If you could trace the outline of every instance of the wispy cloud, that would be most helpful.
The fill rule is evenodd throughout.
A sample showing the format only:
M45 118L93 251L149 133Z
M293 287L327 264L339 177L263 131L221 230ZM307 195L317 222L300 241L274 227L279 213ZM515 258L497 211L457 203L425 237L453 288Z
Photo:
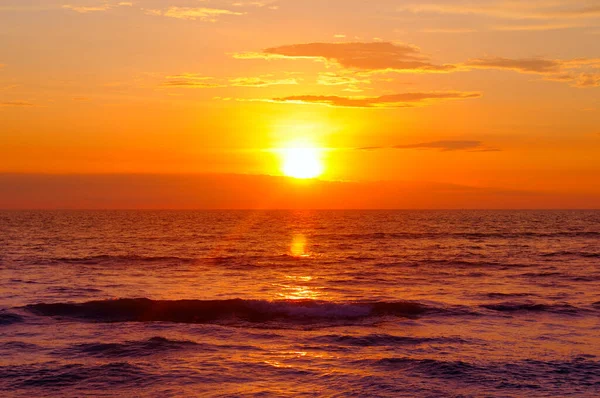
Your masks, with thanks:
M134 3L125 1L121 2L109 2L105 1L94 5L74 5L68 4L62 5L62 8L73 11L79 13L86 13L107 11L113 8L126 6L131 7Z
M369 150L392 149L405 149L428 150L451 151L485 152L496 152L501 150L499 149L486 146L483 142L472 140L443 140L439 141L435 141L412 144L403 144L391 146L376 146L356 148L359 150Z
M203 76L198 74L192 73L185 73L177 75L167 76L165 81L160 85L166 87L172 87L195 88L209 88L226 87L227 85L216 81L214 77Z
M34 104L24 101L6 101L4 102L0 102L0 107L29 107L34 106Z
M350 91L357 92L364 91L359 87L362 85L367 85L371 83L371 79L364 77L352 75L348 75L340 74L332 72L326 72L318 74L317 84L327 86L341 86L346 87L343 91Z
M204 88L214 88L234 86L237 87L264 87L278 85L295 85L300 84L296 78L276 78L271 75L266 75L255 77L250 77L218 78L205 76L193 73L186 73L177 75L167 76L165 81L160 85L164 87Z
M173 6L163 10L159 9L146 9L146 14L188 20L198 20L208 22L216 22L220 17L227 16L237 16L244 15L244 12L238 12L225 9L208 8L200 7L177 7Z
M496 31L517 32L527 32L560 30L578 28L583 28L588 26L588 25L570 22L566 23L548 23L526 24L520 24L498 25L494 26L490 29Z
M566 82L575 87L597 87L600 73L600 58L581 58L568 60L539 58L522 58L490 57L474 58L462 63L437 65L430 62L417 47L386 42L373 42L365 43L358 42L354 43L319 43L297 44L268 48L259 53L238 53L233 56L242 59L311 59L336 65L342 69L337 73L328 72L319 75L318 84L325 85L347 85L347 91L363 91L358 87L358 83L369 83L367 78L374 73L387 72L414 73L446 73L479 69L511 70L516 72L542 75L545 80Z
M299 84L297 78L274 79L266 77L242 77L238 78L234 78L229 80L232 86L245 87L264 87L276 85L295 85Z
M504 69L527 73L548 73L560 71L561 62L556 60L550 60L535 58L512 59L499 57L488 57L484 58L472 59L467 62L466 65L473 68L488 69Z
M266 8L274 10L278 9L277 1L236 1L231 4L232 6L237 7L249 7Z
M446 100L453 100L475 98L481 97L481 93L475 92L415 92L381 96L377 97L354 97L334 96L312 95L305 95L281 97L263 101L281 103L310 104L323 105L337 107L368 108L398 108L418 106Z
M470 33L477 32L477 29L469 28L428 28L420 30L425 33L434 33L453 34Z
M543 76L544 80L566 82L576 87L596 87L600 86L600 58L582 58L567 60L535 58L518 58L486 57L484 58L471 59L464 64L465 68L480 69L488 69L509 70L521 73L537 74Z
M467 14L482 15L493 17L508 19L554 19L559 18L570 19L593 18L600 17L600 6L596 5L589 6L589 2L580 0L564 0L560 1L552 0L525 1L503 0L491 0L483 2L479 1L455 2L423 2L408 4L397 8L401 12L424 13L453 14L463 15Z
M61 7L54 5L0 5L0 12L34 12L54 10Z
M324 62L334 63L344 68L370 72L388 71L422 73L435 73L448 72L455 69L455 65L438 65L431 63L427 57L415 46L397 44L386 42L356 42L352 43L317 43L297 44L268 48L259 53L247 53L235 54L235 58L246 59L258 58L269 59L312 59Z
M105 5L97 6L81 6L67 5L63 5L62 8L74 11L80 13L89 13L91 12L106 11L113 7L105 3Z
M549 81L566 82L576 87L584 88L591 87L600 87L600 71L595 73L588 73L570 74L570 73L546 76L545 79Z
M588 27L594 27L598 25L596 19L600 17L600 6L587 0L535 0L529 1L507 0L472 1L445 1L415 2L398 7L398 11L413 14L470 15L479 17L479 30L504 31L544 31ZM437 27L428 31L433 33L440 31Z

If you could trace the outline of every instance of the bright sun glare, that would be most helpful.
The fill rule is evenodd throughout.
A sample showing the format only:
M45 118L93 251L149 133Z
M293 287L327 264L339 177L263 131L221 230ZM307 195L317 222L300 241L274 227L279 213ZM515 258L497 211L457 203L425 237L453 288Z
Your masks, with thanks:
M323 172L324 167L321 160L320 151L319 149L307 147L296 147L292 148L287 148L283 150L283 171L286 176L302 179L307 179L319 177Z

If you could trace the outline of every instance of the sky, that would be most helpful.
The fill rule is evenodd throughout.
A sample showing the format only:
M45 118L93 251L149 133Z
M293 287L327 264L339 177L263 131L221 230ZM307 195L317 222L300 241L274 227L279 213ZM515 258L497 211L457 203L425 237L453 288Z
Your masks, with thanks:
M600 3L596 0L488 0L480 1L328 0L0 0L0 208L298 208L600 208ZM321 168L317 179L295 180L286 169L286 157L293 148L308 148L318 157Z

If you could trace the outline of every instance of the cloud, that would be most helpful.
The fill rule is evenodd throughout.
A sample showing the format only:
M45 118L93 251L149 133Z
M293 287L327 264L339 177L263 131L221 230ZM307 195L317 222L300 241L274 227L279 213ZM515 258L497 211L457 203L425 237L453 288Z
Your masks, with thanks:
M0 91L6 91L19 87L19 85L15 84L10 84L6 85L0 86Z
M160 86L167 87L202 88L211 88L228 87L232 86L237 87L264 87L278 85L295 85L299 84L297 78L285 78L281 79L273 78L272 75L265 75L257 77L242 77L218 79L213 77L208 77L193 73L178 74L180 75L167 76L165 81Z
M55 5L48 5L44 6L40 5L0 5L0 12L32 12L47 11L56 9L58 7Z
M584 72L579 73L574 73L554 74L545 76L543 80L549 81L562 82L567 83L574 87L583 88L600 87L600 72L594 72L590 73Z
M329 72L321 73L318 75L317 84L327 86L345 86L344 91L350 91L357 92L364 91L358 86L365 84L370 84L371 80L367 78L350 75L342 75L335 73Z
M146 14L153 15L189 20L197 20L209 22L215 22L222 16L228 15L231 16L238 16L243 15L246 13L222 9L207 8L201 7L197 8L191 7L170 7L165 10L153 9L146 9Z
M334 63L344 68L370 72L387 71L422 73L439 73L453 71L456 67L452 65L436 65L429 62L428 58L423 55L417 47L406 45L400 45L387 42L356 42L352 43L318 43L298 44L267 48L261 53L234 54L235 58L246 59L258 58L269 59L283 58L288 59L314 59L320 61Z
M461 28L436 28L422 29L421 32L426 33L438 33L449 34L470 33L477 32L477 30L475 29L469 28L465 28L459 27Z
M184 73L184 74L168 76L166 77L166 81L161 84L161 86L168 87L200 88L209 88L226 87L226 85L221 83L215 82L215 78L211 77L202 76L197 74L191 73Z
M407 149L426 150L453 151L484 152L496 152L501 151L500 149L489 147L480 141L470 140L443 140L439 141L436 141L412 144L405 144L390 146L373 146L357 148L357 150L363 150L368 151L372 150L393 149Z
M475 98L481 97L481 93L475 92L418 92L414 93L407 93L388 95L377 97L353 97L333 96L307 95L291 96L271 99L265 101L280 103L313 104L340 107L367 108L397 108L417 106L439 101L448 100Z
M600 6L596 6L586 7L581 7L570 9L563 9L551 10L541 14L542 15L550 17L555 16L555 17L578 18L595 18L600 17Z
M587 87L600 87L600 72L598 73L582 73L574 77L572 80L573 85L584 88Z
M325 73L319 75L318 84L335 86L347 85L346 91L361 91L357 84L370 82L363 77L379 72L428 73L444 73L482 69L511 70L520 73L539 74L544 80L565 82L574 87L599 87L600 58L581 58L568 60L537 58L517 58L491 57L474 58L460 64L448 65L436 65L430 62L417 47L406 45L399 45L387 42L374 42L364 43L356 42L354 43L320 43L298 44L269 48L260 53L238 53L233 56L239 59L312 59L323 62L335 64L344 69L342 73ZM334 104L338 101L326 101Z
M107 11L111 9L116 7L129 6L129 7L133 6L133 3L124 1L124 2L111 3L107 2L103 2L100 4L95 6L83 5L75 5L67 4L60 6L64 9L67 9L79 13L86 13Z
M237 7L248 7L267 8L273 10L275 10L279 8L275 3L277 2L275 1L238 1L233 3L230 5Z
M295 85L299 84L297 79L293 78L279 79L271 79L263 77L242 77L238 78L234 78L229 80L232 86L245 87L264 87L276 85Z
M546 0L525 2L521 1L497 0L482 2L432 2L426 3L424 2L409 4L399 7L398 11L402 12L447 14L464 15L482 15L492 17L508 19L530 19L547 20L560 18L567 19L574 19L595 18L600 16L600 6L588 6L589 2L580 0Z
M0 107L29 107L34 106L33 104L28 102L22 101L8 101L4 102L0 102Z
M443 140L439 141L436 141L412 144L397 145L389 147L393 149L418 149L422 150L435 149L442 151L458 151L481 152L490 152L501 151L498 149L485 146L481 141L467 140Z
M537 31L543 31L560 30L576 28L580 28L587 27L587 25L577 24L571 22L567 23L549 23L537 24L515 25L501 25L495 26L490 30L511 32L530 31L534 32Z
M487 57L485 58L471 59L464 64L464 68L477 69L487 69L510 70L521 73L536 74L543 76L544 80L570 83L571 86L583 88L600 86L600 58L579 58L570 60L531 58L514 59L498 57Z
M422 143L398 145L392 147L398 149L439 149L443 151L447 151L468 150L477 149L481 148L482 144L480 141L465 141L437 141Z
M187 80L170 80L163 83L162 86L167 87L176 87L199 88L211 88L228 87L225 85L215 83Z
M102 4L104 5L94 6L81 6L67 5L63 5L62 8L66 9L80 13L88 13L93 12L106 11L113 7L112 5L106 4Z
M473 68L486 69L506 69L526 73L547 73L560 71L561 61L535 58L513 59L498 57L488 57L484 58L472 59L467 62L466 65Z
M484 30L501 31L541 31L587 27L593 27L598 26L594 19L600 17L600 6L590 6L590 0L540 0L528 1L506 0L494 0L478 1L469 0L457 2L443 2L439 1L421 2L416 2L399 7L397 11L418 14L463 15L477 16L488 19L492 18L510 22L509 24L503 23L489 26Z

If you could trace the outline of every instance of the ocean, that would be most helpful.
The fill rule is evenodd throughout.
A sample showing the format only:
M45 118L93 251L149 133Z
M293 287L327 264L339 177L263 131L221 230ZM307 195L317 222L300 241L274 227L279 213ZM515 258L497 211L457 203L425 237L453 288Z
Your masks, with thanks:
M600 211L564 211L0 211L0 396L5 397L182 397L265 397L308 396L343 397L600 397Z

